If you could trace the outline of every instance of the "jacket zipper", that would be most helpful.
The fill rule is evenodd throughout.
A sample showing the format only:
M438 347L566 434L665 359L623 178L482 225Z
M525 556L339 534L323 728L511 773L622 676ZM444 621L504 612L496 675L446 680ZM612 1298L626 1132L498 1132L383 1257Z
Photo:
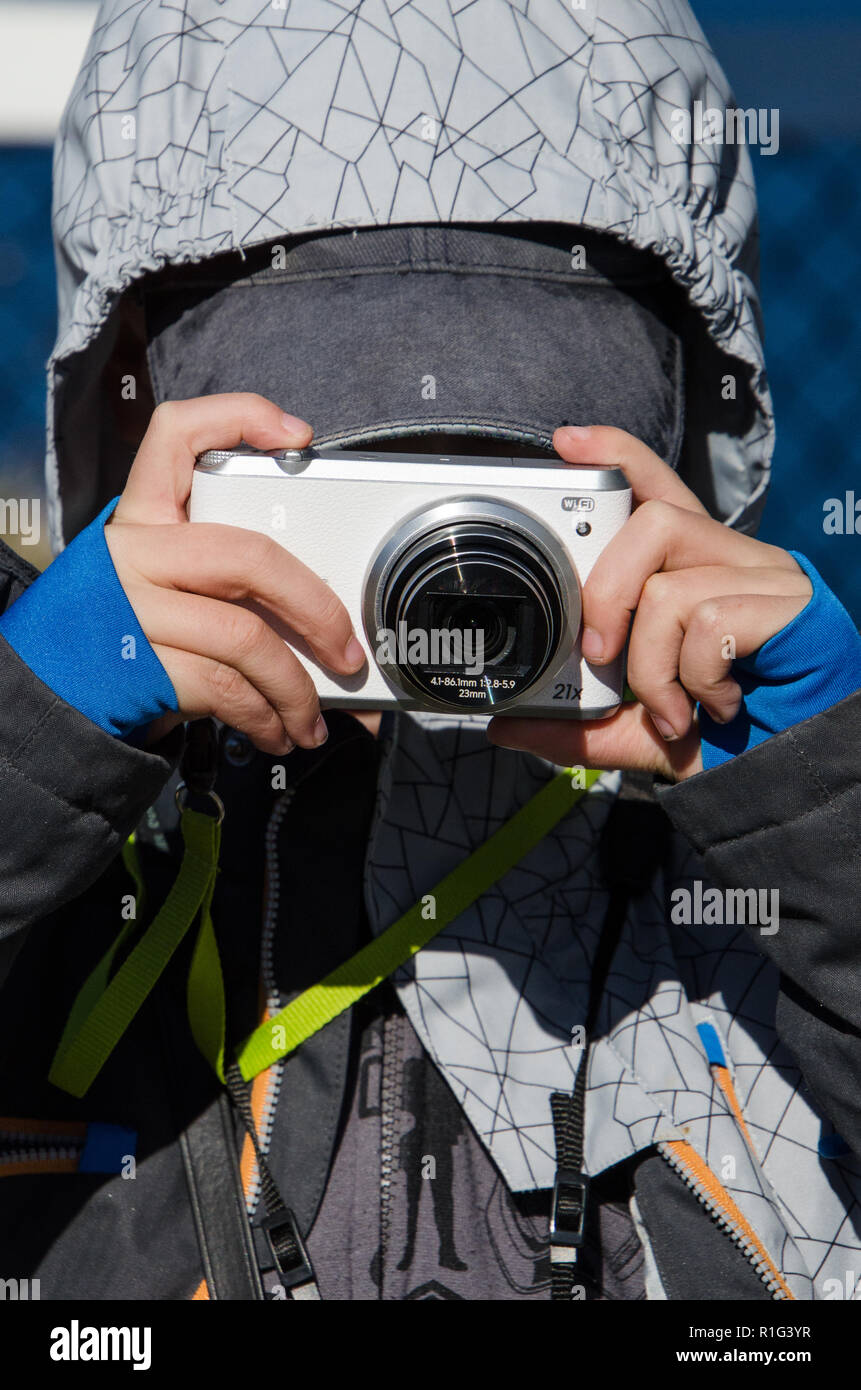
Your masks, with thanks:
M400 1091L402 1036L400 1015L394 1012L384 1015L382 1029L381 1088L380 1209L380 1283L381 1297L391 1221L391 1201L393 1176L396 1161L395 1148L395 1130Z
M275 978L274 961L274 943L280 900L280 880L278 856L278 839L282 823L293 798L292 787L280 797L269 816L264 839L266 883L264 916L261 937L261 975L267 1015L271 1017L281 1010L280 995ZM275 1114L282 1081L284 1064L283 1059L273 1063L257 1080L264 1091L262 1107L256 1126L259 1146L264 1156L268 1154ZM254 1216L260 1196L260 1176L255 1162L246 1194L246 1202L249 1216Z
M392 1176L395 1165L394 1135L398 1097L400 1052L402 1040L397 1016L387 1016L383 1021L381 1048L381 1155L380 1178L381 1244L381 1280L390 1222L390 1203ZM265 907L261 940L261 974L267 1010L270 1016L281 1010L281 1000L274 971L274 943L280 900L280 878L278 854L278 838L283 820L292 802L296 789L294 785L286 789L273 808L265 831L265 854L266 876ZM285 1063L280 1059L258 1077L271 1076L271 1083L265 1098L261 1118L257 1128L259 1145L263 1154L267 1156ZM256 1165L246 1194L247 1212L253 1218L260 1195L260 1183ZM379 797L369 838L369 845L381 813Z
M657 1144L658 1151L696 1196L718 1226L733 1242L752 1266L775 1300L794 1300L793 1294L729 1195L716 1181L710 1171L688 1143L680 1141L668 1141ZM707 1177L711 1177L722 1196L718 1197L709 1191L706 1185ZM703 1172L698 1174L696 1170L701 1164Z
M11 1163L24 1162L30 1160L63 1160L80 1157L83 1145L67 1146L45 1146L37 1136L17 1135L13 1141L26 1146L18 1149L0 1147L0 1166ZM5 1142L0 1139L0 1145Z
M261 946L261 971L266 997L266 1005L272 1013L281 1009L280 995L275 978L274 965L274 941L280 897L280 881L278 857L278 837L283 819L293 799L293 789L289 789L280 797L269 817L265 833L266 901Z
M396 1133L398 1110L401 1102L402 1058L404 1043L403 1016L396 1010L383 1015L381 1031L380 1124L380 1271L379 1294L384 1297L386 1261L391 1228L392 1186L399 1156L396 1152ZM385 796L381 792L383 773L397 741L398 724L396 719L386 734L382 733L386 725L381 726L382 754L378 776L376 801L366 849L364 890L367 895L367 868L376 834L384 815Z
M71 1122L66 1125L26 1121L0 1120L0 1176L9 1176L38 1171L76 1172L84 1148L87 1125Z

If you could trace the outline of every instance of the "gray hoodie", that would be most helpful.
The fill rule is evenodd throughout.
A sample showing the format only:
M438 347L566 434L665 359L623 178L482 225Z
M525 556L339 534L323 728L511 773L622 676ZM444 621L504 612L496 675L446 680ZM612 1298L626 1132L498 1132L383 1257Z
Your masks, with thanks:
M756 294L756 213L750 160L745 146L677 142L675 112L733 104L726 81L687 5L671 0L584 0L583 8L558 0L405 0L290 0L287 8L254 0L191 0L181 7L105 0L65 115L56 155L54 211L60 299L59 334L49 366L48 484L55 544L61 546L123 485L107 448L99 377L116 341L119 299L145 272L305 231L402 223L543 220L589 226L659 255L687 296L687 437L682 473L725 522L752 531L764 503L773 438ZM679 886L694 895L704 872L698 856L680 840L648 892L632 904L607 982L606 1031L591 1050L585 1166L593 1176L654 1144L696 1156L686 1181L715 1173L736 1206L738 1243L753 1229L780 1279L764 1274L777 1296L816 1297L861 1249L861 1237L846 1225L846 1191L861 1197L855 1161L834 1161L827 1176L817 1150L822 1120L774 1029L777 974L738 924L675 924L667 906ZM571 1044L571 1023L581 1017L591 947L607 906L594 854L619 781L607 774L531 856L492 890L493 950L487 950L486 899L465 913L394 979L410 1021L512 1191L550 1187L555 1161L548 1095L571 1087L581 1055ZM372 931L381 931L522 805L548 770L462 738L462 721L403 717L385 759L366 873L366 904ZM703 1044L717 1038L745 1120L741 1127ZM444 808L445 837L428 835Z
M584 225L661 256L693 307L688 342L687 449L682 470L717 517L753 530L764 502L773 442L771 402L765 378L757 293L756 207L749 153L744 144L678 143L681 112L732 107L731 91L689 8L680 2L501 0L334 3L330 0L261 4L256 0L191 0L181 7L105 0L63 119L55 159L54 217L59 289L59 332L49 369L47 485L55 546L78 531L121 486L105 449L104 404L92 382L112 349L118 298L142 273L311 230L428 222L548 221Z

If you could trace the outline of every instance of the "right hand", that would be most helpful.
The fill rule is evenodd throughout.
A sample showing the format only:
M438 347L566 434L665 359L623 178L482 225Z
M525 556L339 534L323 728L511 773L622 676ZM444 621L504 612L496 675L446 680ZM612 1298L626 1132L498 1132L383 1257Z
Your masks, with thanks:
M790 552L734 531L709 515L704 505L665 462L634 435L612 427L560 427L552 442L563 460L574 467L622 467L634 494L634 514L604 547L583 587L583 657L597 668L617 658L628 641L627 679L634 696L607 718L578 721L496 716L487 732L494 744L537 754L558 765L648 771L679 782L704 770L697 708L700 704L716 723L730 723L742 706L742 689L733 672L734 658L751 655L799 614L811 599L812 583Z
M258 395L236 392L162 404L154 412L121 497L104 532L117 576L149 641L173 684L180 712L161 718L150 727L148 742L156 741L181 721L211 715L246 734L261 751L282 756L297 744L310 749L324 742L327 734L313 682L297 657L262 617L237 605L251 599L303 636L320 662L333 672L350 675L360 669L366 657L342 603L324 582L276 542L259 533L227 525L188 522L186 512L196 455L208 448L233 449L240 443L271 450L306 448L312 436L312 427Z

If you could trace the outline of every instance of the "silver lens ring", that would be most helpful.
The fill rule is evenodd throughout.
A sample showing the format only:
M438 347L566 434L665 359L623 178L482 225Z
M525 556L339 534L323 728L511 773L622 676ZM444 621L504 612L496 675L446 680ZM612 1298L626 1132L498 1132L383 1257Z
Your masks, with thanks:
M581 615L580 586L574 569L561 543L543 523L531 514L490 499L467 496L448 500L407 517L389 532L372 560L365 578L362 615L367 638L373 651L377 633L386 627L384 609L391 578L408 551L415 553L416 542L426 538L429 542L443 529L466 522L486 523L495 534L502 530L508 545L519 536L525 543L524 552L537 550L558 590L561 607L561 621L554 652L540 676L548 680L567 658L579 630ZM385 673L388 679L410 697L419 700L423 705L451 712L452 704L444 700L437 701L413 681L401 667L388 666ZM534 684L534 680L516 694L517 701ZM494 708L503 709L508 702L501 701Z

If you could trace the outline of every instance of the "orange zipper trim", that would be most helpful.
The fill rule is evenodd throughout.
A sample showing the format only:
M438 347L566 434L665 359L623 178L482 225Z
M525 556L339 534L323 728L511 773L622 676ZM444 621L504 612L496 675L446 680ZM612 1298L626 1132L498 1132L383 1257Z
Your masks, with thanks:
M746 1124L728 1067L717 1064L712 1064L711 1069L713 1076L729 1105L752 1155L759 1166L759 1158Z
M72 1173L77 1171L87 1132L87 1122L75 1121L58 1121L0 1116L0 1149L5 1148L16 1154L15 1158L0 1159L0 1177L66 1173ZM72 1154L59 1152L52 1156L44 1152L54 1149L67 1149L71 1147L81 1150ZM43 1156L24 1157L28 1148L33 1148L35 1153ZM34 1139L43 1140L43 1143L33 1144ZM63 1145L62 1140L70 1141Z
M273 1079L272 1068L258 1074L252 1083L251 1098L251 1106L255 1128L259 1133ZM253 1145L246 1131L243 1142L240 1160L240 1174L243 1194L247 1202L249 1193L257 1172L257 1163ZM209 1301L210 1295L205 1277L200 1283L192 1296L191 1301ZM270 1015L265 1003L262 979L260 985L261 1010L259 1022L263 1024Z
M252 1083L250 1100L255 1130L260 1135L262 1122L274 1077L272 1068L268 1068L256 1076ZM253 1181L257 1175L257 1159L250 1136L245 1132L240 1159L240 1174L244 1196L247 1201ZM261 978L259 990L260 994L260 1008L259 1023L263 1023L272 1016L266 1004L264 986Z
M255 1130L260 1137L264 1118L277 1083L277 1069L273 1066L265 1069L254 1078L251 1088L250 1102ZM247 1205L252 1186L258 1174L257 1157L250 1137L246 1132L240 1154L240 1174L242 1189ZM264 931L270 907L270 887L269 874L270 868L269 835L277 809L278 802L267 829L267 850L264 868ZM259 980L259 1026L275 1016L269 1008L267 1002L265 966L262 962ZM204 1301L210 1298L208 1287L204 1278L192 1296L192 1301Z
M682 1175L692 1179L691 1185L704 1202L717 1216L719 1221L748 1257L755 1256L752 1261L760 1272L767 1271L770 1281L779 1289L785 1299L795 1301L795 1297L773 1260L742 1212L705 1162L688 1142L673 1140L657 1145Z
M86 1138L87 1123L78 1121L54 1121L0 1116L0 1136L7 1134L41 1135L53 1137L64 1137L82 1140Z

